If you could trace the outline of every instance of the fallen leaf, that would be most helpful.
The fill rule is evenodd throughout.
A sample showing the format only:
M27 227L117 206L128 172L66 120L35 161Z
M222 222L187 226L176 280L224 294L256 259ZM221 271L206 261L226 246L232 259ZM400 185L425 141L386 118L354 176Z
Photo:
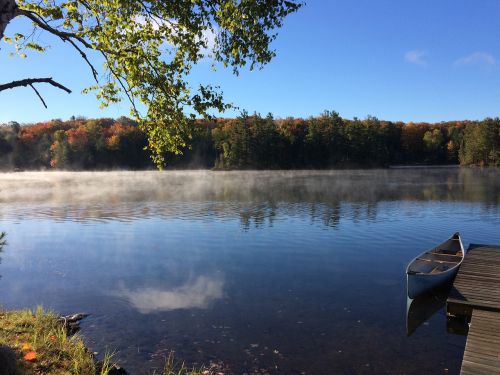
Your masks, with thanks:
M37 357L37 355L35 351L31 351L27 353L26 354L24 357L25 360L31 362L32 362L36 361Z
M22 350L26 350L28 351L32 350L32 348L30 344L28 343L24 343L22 346Z
M53 341L57 338L53 335L50 335L48 338L49 340Z

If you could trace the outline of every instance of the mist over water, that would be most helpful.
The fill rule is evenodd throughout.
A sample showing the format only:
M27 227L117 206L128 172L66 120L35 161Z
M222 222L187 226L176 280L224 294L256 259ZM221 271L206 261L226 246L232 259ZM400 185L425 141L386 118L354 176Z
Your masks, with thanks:
M495 168L481 170L465 169L364 170L344 171L262 171L228 172L194 171L164 172L149 171L143 172L32 172L0 174L0 203L4 209L0 213L4 215L25 217L47 216L59 219L79 219L83 220L165 216L214 216L225 217L234 215L243 217L248 214L241 208L270 210L269 215L275 215L274 210L282 210L288 213L299 212L306 203L320 209L328 207L334 208L343 203L362 203L368 209L382 201L441 201L476 202L495 207L499 202L500 178Z
M465 339L447 334L443 310L407 339L405 327L406 299L404 266L418 253L460 230L465 243L499 243L500 211L500 177L497 169L453 169L215 172L208 171L148 172L29 172L0 174L0 231L8 232L8 246L4 249L0 271L0 304L7 308L35 307L38 303L63 313L86 312L93 314L82 323L82 331L91 349L101 353L108 347L118 351L118 360L131 372L140 374L162 366L162 358L171 351L190 364L223 363L230 373L381 374L385 373L426 374L458 373Z

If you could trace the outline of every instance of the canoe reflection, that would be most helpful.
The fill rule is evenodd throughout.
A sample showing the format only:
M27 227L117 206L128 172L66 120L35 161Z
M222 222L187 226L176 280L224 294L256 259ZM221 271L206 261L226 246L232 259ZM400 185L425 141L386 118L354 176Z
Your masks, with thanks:
M452 285L451 282L441 287L420 295L414 299L407 298L407 317L406 322L407 336L409 336L421 325L427 321L437 312L445 306L447 297Z

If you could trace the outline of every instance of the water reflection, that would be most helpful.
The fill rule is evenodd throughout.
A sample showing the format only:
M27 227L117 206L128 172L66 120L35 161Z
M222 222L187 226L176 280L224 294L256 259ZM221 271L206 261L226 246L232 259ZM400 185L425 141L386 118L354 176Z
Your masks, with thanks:
M406 330L408 336L412 336L419 327L427 323L437 314L446 315L446 302L453 283L451 282L443 286L418 296L413 300L408 297L407 301ZM446 329L448 333L464 336L467 335L469 327L467 317L460 317L446 316Z
M289 217L310 218L312 222L319 222L328 227L337 228L342 218L348 217L358 221L375 221L378 217L381 203L431 201L464 202L480 202L482 211L498 213L500 177L496 169L454 169L403 170L264 172L212 172L206 171L160 172L44 172L6 173L0 174L0 219L48 218L63 221L130 221L141 218L173 218L187 220L231 220L238 217L243 229L271 226L278 220Z
M445 307L447 298L452 285L452 283L448 283L441 287L420 295L413 299L407 299L407 318L406 320L407 336L411 336L417 328L429 320L432 316Z
M93 314L81 324L83 333L92 351L117 350L117 360L132 373L150 373L163 365L163 354L173 351L191 366L223 361L229 373L268 374L442 374L445 367L451 373L459 373L465 338L440 331L446 324L445 314L436 314L408 338L405 334L406 297L404 271L408 261L423 248L429 248L448 234L460 230L466 242L497 243L500 214L498 202L499 174L493 170L438 170L401 171L247 172L200 172L24 173L0 175L0 229L9 232L9 251L2 253L0 302L4 308L31 308L39 304L64 314L81 311Z
M4 247L7 243L6 238L7 234L4 232L0 231L0 254L4 251L3 250ZM0 255L0 262L0 264L2 259ZM1 279L1 274L0 277Z
M224 283L221 277L216 278L207 276L198 276L196 279L187 281L184 285L171 289L149 288L136 289L132 290L128 289L122 289L111 294L117 297L124 298L136 309L140 312L144 314L155 312L197 308L198 309L205 309L209 307L211 303L223 297L223 291Z

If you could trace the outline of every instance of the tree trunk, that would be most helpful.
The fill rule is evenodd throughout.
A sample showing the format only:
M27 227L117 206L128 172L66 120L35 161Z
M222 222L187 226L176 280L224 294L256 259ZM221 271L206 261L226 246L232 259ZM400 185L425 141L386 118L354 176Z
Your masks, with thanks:
M0 0L0 39L4 38L4 32L9 22L18 15L18 8L15 0Z

